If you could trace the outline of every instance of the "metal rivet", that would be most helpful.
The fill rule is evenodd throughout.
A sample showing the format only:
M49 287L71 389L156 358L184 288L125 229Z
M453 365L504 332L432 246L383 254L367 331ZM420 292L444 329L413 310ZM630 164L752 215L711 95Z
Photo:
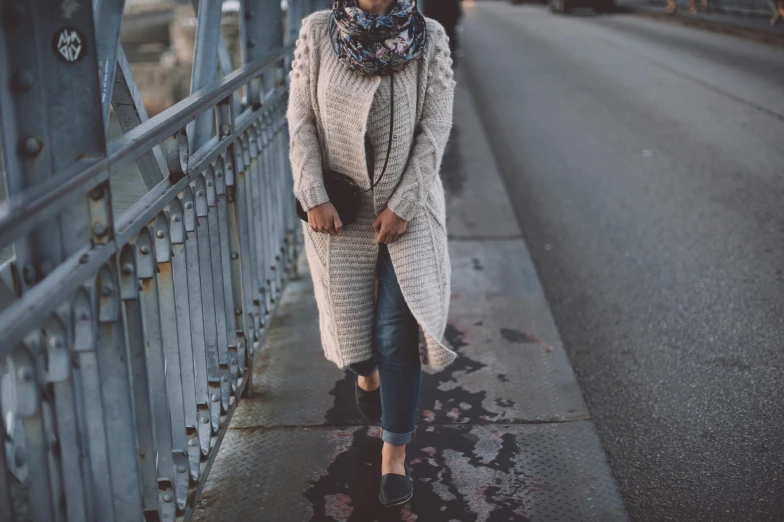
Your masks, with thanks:
M235 315L239 316L242 315L242 310L241 308L237 308L236 310L235 308Z
M16 91L21 92L29 90L35 83L35 79L29 71L24 70L18 72L13 79L13 86Z
M156 236L160 239L164 239L166 236L166 235L165 231L161 229L156 232Z
M40 139L32 136L28 136L22 140L21 147L21 152L26 155L32 157L37 155L41 151L43 143Z
M209 419L206 417L202 417L201 421L203 424L207 424L209 423Z
M181 465L180 464L177 468L177 470L179 473L183 473L187 471L186 470L185 466Z
M176 223L180 222L180 218L181 219L179 215L175 215L171 217L172 221Z
M226 377L222 377L221 381L225 383L228 382L228 378Z
M248 10L245 12L245 16L246 20L250 20L251 19L254 17L255 13L253 10Z
M89 318L89 314L85 311L82 311L79 315L79 320L84 321L88 321L90 317Z
M216 394L212 394L211 398L212 402L218 402L219 398L220 397Z
M89 254L83 254L80 258L80 260L79 260L81 264L86 264L89 260Z
M103 190L101 187L97 187L90 192L90 195L92 199L97 201L103 197Z
M191 209L193 205L192 204L191 202L187 202L184 204L184 208L189 210L190 209Z
M102 223L96 223L93 227L93 231L96 236L101 237L107 234L108 229L106 225Z
M140 250L141 254L146 255L150 253L150 247L146 245L144 245L140 247Z
M233 203L234 201L234 197L233 195L229 195L227 198L227 199L229 203Z
M212 181L207 181L206 184L207 187L211 187L212 185Z
M254 48L256 44L256 39L254 38L250 38L252 39L248 40L247 45L248 48Z
M216 174L217 179L218 178L221 178L223 175L224 174L220 171L219 170Z
M220 126L221 136L229 136L231 133L231 126L227 124L224 124Z
M204 195L204 191L202 190L198 190L196 193L197 197L203 197Z
M17 374L19 378L23 381L31 381L33 377L33 373L31 369L26 367L23 367L18 370Z
M108 297L112 295L112 288L109 284L104 284L101 288L101 295L105 297Z
M238 259L239 256L237 252L232 252L231 255L231 259L234 260Z
M125 275L131 275L133 272L133 266L130 264L124 264L121 269L122 273Z
M54 336L49 339L49 344L51 348L58 349L62 348L64 345L64 340L59 336Z
M165 502L170 503L173 499L172 495L168 493L166 493L163 497L163 499Z

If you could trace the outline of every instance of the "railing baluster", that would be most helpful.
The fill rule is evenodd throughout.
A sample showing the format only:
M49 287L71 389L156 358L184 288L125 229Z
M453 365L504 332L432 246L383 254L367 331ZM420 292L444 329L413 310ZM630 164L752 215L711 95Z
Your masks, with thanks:
M261 145L262 124L258 123L254 127L255 133L250 135L255 138L250 144L250 151L252 157L254 148L256 149L255 172L252 177L254 224L256 229L257 247L260 261L259 266L259 284L266 316L270 313L272 301L270 283L268 249L268 238L265 234L267 219L264 195L265 174L263 149Z
M237 391L239 372L237 328L237 315L235 311L234 291L232 279L233 274L229 241L229 219L227 213L227 197L226 190L225 161L222 155L216 160L215 177L215 194L221 262L221 270L223 277L224 304L227 333L229 374L232 393Z
M82 287L75 295L72 306L72 314L76 363L74 378L77 412L82 438L83 453L82 457L88 504L88 510L93 514L87 520L114 520L114 506L112 500L112 491L108 447L101 387L96 350L96 322L91 297L87 290Z
M54 365L54 374L63 373L58 368L57 355L50 361L51 354L45 340L37 333L35 334L38 351L35 357L37 366L41 369L43 378L41 383L42 387L40 406L43 423L44 437L47 450L47 456L53 515L52 522L64 522L66 517L64 510L64 503L65 499L62 480L62 467L56 451L59 442L53 408L53 399L48 386L51 378L49 374L50 362Z
M235 158L242 153L236 154L234 145L226 156L225 168L227 187L227 198L228 208L227 212L229 233L229 247L231 251L231 262L232 284L238 339L238 369L240 375L244 375L248 366L250 343L254 332L252 308L249 301L249 259L247 254L248 244L244 234L244 228L242 214L244 208L241 199L237 197L239 181L239 176L245 176L235 164Z
M218 352L218 336L216 320L216 304L214 296L213 269L212 263L210 230L208 222L208 212L206 182L203 174L198 176L195 185L195 197L199 259L199 264L201 283L205 340L207 377L208 383L211 424L213 432L217 433L220 427L221 405L220 370Z
M179 360L183 400L185 427L188 441L187 449L191 479L195 482L199 480L201 453L197 429L198 423L196 401L196 392L192 337L192 327L190 319L190 308L183 210L179 198L175 198L170 204L169 211L170 236L171 244L171 259L179 349Z
M16 518L13 512L13 503L11 493L10 481L12 480L10 476L10 468L6 460L6 447L0 448L0 520L5 520L11 522L15 522ZM4 418L7 413L3 409L3 405L0 401L0 414ZM1 428L3 423L0 423Z
M57 438L59 445L60 464L63 481L63 492L65 496L66 518L69 522L87 521L87 511L82 470L80 437L76 409L75 397L67 330L58 315L51 315L44 326L48 356L47 361L47 377L51 385L54 408L56 412Z
M136 256L133 245L124 246L119 259L120 273L120 296L122 300L124 317L127 328L128 350L128 361L130 369L133 404L138 446L142 487L142 500L144 512L148 517L159 512L158 485L156 463L157 447L151 406L150 387L145 349L144 328L136 266Z
M186 431L185 413L180 360L176 305L173 274L171 259L171 246L167 215L161 211L155 219L154 226L155 234L154 238L157 269L158 297L159 295L163 345L166 369L166 384L170 409L170 418L173 444L172 455L175 471L175 490L178 509L185 510L189 488L188 459L187 455L188 439Z
M247 139L243 144L243 159L248 167L246 175L246 191L245 195L247 212L246 218L248 221L253 261L251 269L253 272L252 276L254 301L257 305L259 310L259 328L263 328L266 323L266 317L268 312L263 250L263 244L261 232L261 213L258 187L259 183L259 174L258 151L255 128L254 124L248 130L246 135Z
M195 379L195 387L198 422L198 432L199 444L202 455L207 456L209 451L212 431L210 426L209 395L207 372L207 360L205 344L205 324L203 312L202 289L200 270L198 235L196 231L196 211L191 186L186 186L182 194L183 212L183 220L186 234L185 249L188 278L188 283L193 354L193 364Z
M210 241L210 248L217 331L217 346L220 375L220 386L222 411L227 413L231 395L230 372L229 367L228 350L227 312L226 307L221 238L221 230L219 222L215 184L215 171L211 164L204 177L205 183L207 204L208 210L207 219Z
M101 386L101 395L104 405L105 424L107 437L110 442L109 460L111 471L113 497L116 521L131 521L138 522L138 514L142 512L140 478L137 456L137 444L135 435L124 329L119 304L119 291L113 263L107 263L100 270L96 279L98 314L98 325L96 339L96 350Z
M137 240L138 254L137 275L141 283L141 298L144 314L146 354L153 424L157 449L157 476L159 516L163 522L173 522L176 518L177 503L175 501L175 475L172 427L167 386L167 374L170 370L166 366L166 359L164 353L162 319L156 273L156 255L154 243L147 227L140 231Z
M39 387L44 379L41 367L36 364L34 355L40 347L20 345L11 354L11 368L14 373L16 404L16 418L22 425L26 440L26 463L28 470L27 488L30 499L30 512L34 521L41 522L55 520L55 501L51 488L48 455L49 450L45 432ZM35 485L35 490L30 489ZM37 343L37 339L32 342Z
M265 252L267 267L267 286L271 305L277 301L278 295L278 289L275 259L274 222L273 217L274 202L272 176L272 156L270 150L269 114L267 111L262 117L260 126L262 142L259 151L261 162L261 181L263 221L263 236L265 240Z

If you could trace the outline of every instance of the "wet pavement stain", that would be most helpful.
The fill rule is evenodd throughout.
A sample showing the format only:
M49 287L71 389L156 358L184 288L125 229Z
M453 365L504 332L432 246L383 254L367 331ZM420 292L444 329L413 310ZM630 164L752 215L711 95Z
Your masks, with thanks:
M420 396L418 422L424 424L483 424L501 420L508 422L509 419L502 419L503 410L516 404L503 397L490 397L490 402L486 391L472 392L461 386L462 377L486 368L485 364L475 360L462 353L461 349L469 344L467 333L460 329L455 324L449 323L446 328L445 339L460 356L446 369L436 372L424 368ZM347 371L344 378L336 382L329 394L334 397L333 404L325 415L325 425L368 424L357 410L354 394L355 376ZM498 410L492 411L486 409L486 403L498 405ZM498 377L503 383L506 376Z
M509 342L513 343L522 344L534 344L538 343L538 339L532 336L525 332L521 331L517 329L507 328L501 328L500 331L502 337Z
M378 502L381 442L379 429L374 427L360 429L354 432L351 444L331 462L329 466L304 494L314 510L310 521L375 522L406 521L436 522L456 520L462 522L528 521L527 505L540 487L536 478L526 474L524 459L520 455L521 447L515 436L495 429L458 427L430 428L418 431L407 452L415 484L415 494L410 504L397 508L383 508Z

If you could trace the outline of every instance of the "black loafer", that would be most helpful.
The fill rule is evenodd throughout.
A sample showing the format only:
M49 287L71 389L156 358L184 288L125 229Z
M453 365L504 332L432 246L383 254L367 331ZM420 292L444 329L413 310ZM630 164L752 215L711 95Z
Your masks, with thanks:
M373 391L367 391L362 389L358 384L358 377L355 381L355 398L358 409L365 419L373 422L377 422L381 420L382 414L380 387Z
M406 466L406 475L392 474L386 474L381 477L379 500L384 507L391 507L401 505L406 503L413 497L414 489L414 482L410 475L408 466Z

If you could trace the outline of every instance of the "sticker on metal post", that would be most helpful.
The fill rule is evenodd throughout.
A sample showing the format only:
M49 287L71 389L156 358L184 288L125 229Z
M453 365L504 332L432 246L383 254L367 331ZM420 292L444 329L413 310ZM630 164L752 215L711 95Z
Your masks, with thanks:
M68 63L74 63L83 58L86 53L86 40L84 36L78 29L67 27L58 31L54 36L52 41L57 57Z

